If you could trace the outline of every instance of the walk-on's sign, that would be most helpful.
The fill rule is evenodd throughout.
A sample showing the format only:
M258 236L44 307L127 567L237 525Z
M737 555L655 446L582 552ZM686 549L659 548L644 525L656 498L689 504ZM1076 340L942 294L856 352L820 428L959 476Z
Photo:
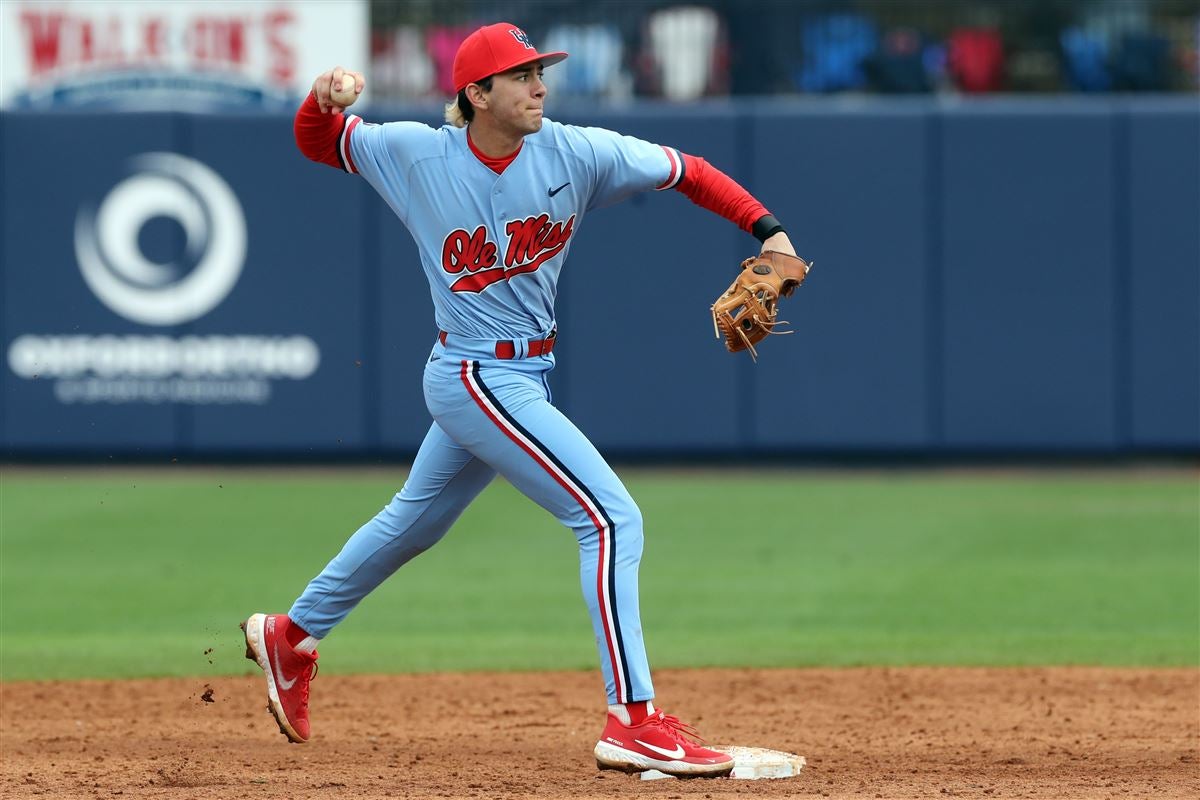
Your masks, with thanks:
M288 107L303 97L315 75L338 64L365 70L368 57L369 18L366 0L246 0L242 2L117 0L6 1L0 4L0 108L86 107L155 110L220 110Z

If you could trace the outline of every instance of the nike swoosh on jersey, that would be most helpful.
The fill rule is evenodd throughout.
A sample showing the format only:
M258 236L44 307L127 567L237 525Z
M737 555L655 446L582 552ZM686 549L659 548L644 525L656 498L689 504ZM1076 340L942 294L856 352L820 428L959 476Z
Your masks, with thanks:
M685 753L683 746L677 744L674 751L664 749L644 742L640 740L634 739L636 743L665 757L672 759L677 759L683 757Z
M293 677L290 681L285 679L278 665L279 657L278 645L276 641L274 648L274 659L273 666L275 670L276 682L278 687L284 691L290 690L295 683L298 677Z
M570 185L570 182L568 182L557 188L553 189L548 188L548 196L552 198L563 189Z

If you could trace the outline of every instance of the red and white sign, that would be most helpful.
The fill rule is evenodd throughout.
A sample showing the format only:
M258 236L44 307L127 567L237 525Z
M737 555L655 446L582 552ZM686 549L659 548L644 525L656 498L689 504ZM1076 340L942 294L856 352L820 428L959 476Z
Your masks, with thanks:
M338 65L365 72L368 67L369 10L366 0L175 0L154 3L147 0L61 0L55 1L7 0L0 4L0 108L23 108L101 106L143 109L179 109L290 106L304 96L316 74Z

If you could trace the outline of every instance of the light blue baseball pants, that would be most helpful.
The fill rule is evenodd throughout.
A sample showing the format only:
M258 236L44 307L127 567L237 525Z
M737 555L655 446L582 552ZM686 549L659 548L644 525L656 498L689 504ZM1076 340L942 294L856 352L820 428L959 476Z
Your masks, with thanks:
M360 528L296 601L288 615L313 636L323 639L363 598L409 560L436 544L497 473L571 529L579 542L582 590L592 618L609 704L652 700L654 693L641 630L638 595L638 570L643 546L642 515L622 483L588 439L551 403L545 375L553 365L553 356L496 360L493 341L451 339L450 349L439 342L424 372L425 403L434 419L402 489L379 514Z

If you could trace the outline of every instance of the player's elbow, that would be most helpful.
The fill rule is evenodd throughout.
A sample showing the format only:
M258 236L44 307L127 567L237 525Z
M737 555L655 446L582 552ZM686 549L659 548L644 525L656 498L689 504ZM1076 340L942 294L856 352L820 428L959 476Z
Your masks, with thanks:
M336 153L337 131L316 131L298 120L294 126L294 137L297 147L304 156L312 161L340 169L343 167Z

